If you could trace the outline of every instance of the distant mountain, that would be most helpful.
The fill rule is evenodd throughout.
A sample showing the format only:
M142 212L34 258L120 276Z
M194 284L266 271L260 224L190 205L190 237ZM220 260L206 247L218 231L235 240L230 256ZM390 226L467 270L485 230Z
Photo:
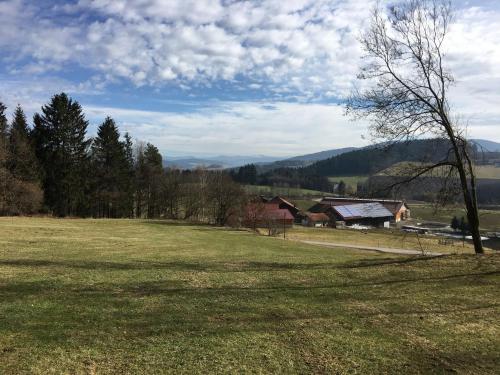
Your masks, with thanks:
M492 141L480 139L472 139L471 141L481 148L488 152L500 152L500 143L499 143Z
M296 161L313 162L326 159L345 153L359 149L355 147L345 147L347 148L333 149L319 152L310 154L302 155L290 158L283 160L284 162L289 161Z
M220 169L233 168L248 164L265 164L273 162L280 159L277 157L265 156L261 155L247 156L236 155L232 156L222 155L221 156L207 157L193 157L189 156L185 157L167 157L164 161L164 166L169 167L176 167L180 169L194 169L198 167L202 167L210 169Z
M227 167L220 161L217 161L192 157L188 157L186 158L182 158L164 159L163 164L166 167L173 167L181 169L194 169L198 167L202 167L210 169L223 169Z
M340 154L336 156L323 160L318 161L306 167L302 168L302 173L307 175L330 176L346 176L367 175L376 173L397 163L405 161L420 161L435 162L441 160L445 157L447 149L447 140L427 139L425 140L416 140L409 142L401 142L390 145L379 144Z
M359 149L355 147L348 147L346 148L334 149L323 151L316 153L302 155L276 161L275 162L258 165L260 172L268 171L279 168L293 168L306 167L316 162L354 151Z
M202 167L212 169L223 169L236 168L248 164L254 164L258 167L260 171L268 171L276 168L289 167L302 167L310 165L315 162L333 157L351 151L358 149L355 147L346 147L348 148L333 149L310 154L301 155L284 159L276 157L261 155L238 155L202 156L179 156L171 157L167 156L164 160L164 167L176 167L180 169L194 169L198 167Z

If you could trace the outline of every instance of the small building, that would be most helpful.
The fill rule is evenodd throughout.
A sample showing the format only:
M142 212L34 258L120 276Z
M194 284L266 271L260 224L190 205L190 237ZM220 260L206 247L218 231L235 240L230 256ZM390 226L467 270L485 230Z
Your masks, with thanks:
M402 221L409 219L411 215L410 209L406 202L402 200L395 200L373 199L349 198L325 197L320 202L322 205L337 206L358 204L367 203L379 203L389 211L392 213L393 217L391 221L396 223Z
M373 202L369 203L362 203L347 205L343 205L331 206L334 213L336 222L341 222L345 223L345 226L360 225L374 227L384 227L388 228L393 217L393 214L381 204L377 202Z
M304 226L315 227L328 227L330 224L331 220L329 216L327 214L323 213L314 213L308 212L304 214L304 219L303 217L302 223Z
M245 215L243 222L246 227L255 228L282 227L292 227L295 219L287 209L280 209L278 204L270 203L251 203L247 205Z
M300 222L300 216L299 218L300 209L294 205L294 204L280 196L277 196L268 201L271 203L278 204L279 208L282 209L287 209L295 219L298 222Z

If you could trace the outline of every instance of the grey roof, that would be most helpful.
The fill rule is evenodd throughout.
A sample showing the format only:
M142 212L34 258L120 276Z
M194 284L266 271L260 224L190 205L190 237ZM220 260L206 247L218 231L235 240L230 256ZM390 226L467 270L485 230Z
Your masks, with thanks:
M390 211L386 209L383 205L377 202L372 203L365 203L345 205L331 207L345 220L361 218L375 218L392 217L393 215Z

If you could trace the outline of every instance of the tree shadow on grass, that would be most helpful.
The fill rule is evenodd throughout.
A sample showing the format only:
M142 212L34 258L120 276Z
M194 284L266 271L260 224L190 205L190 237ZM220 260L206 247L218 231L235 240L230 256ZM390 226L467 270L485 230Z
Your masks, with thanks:
M138 270L159 269L187 271L220 272L230 272L265 271L296 270L315 270L344 268L338 263L292 263L270 262L205 262L201 263L195 262L176 261L170 262L145 261L141 260L124 263L118 262L94 261L68 261L46 260L16 259L0 260L0 266L21 267L57 267L94 270Z
M297 263L285 262L259 262L255 261L225 262L197 262L177 261L165 262L138 260L132 260L128 262L121 262L82 260L9 259L0 260L0 266L17 267L27 267L31 268L38 267L51 268L49 267L61 268L95 270L111 271L116 270L149 270L198 271L220 273L255 272L268 272L288 270L306 271L323 270L337 270L360 269L372 267L381 267L389 265L403 265L434 260L439 257L413 257L411 258L384 258L364 259L357 261L351 261L342 263L336 262ZM490 275L498 274L500 270L488 272L466 273L448 276L442 275L436 279L455 277ZM433 280L431 276L428 280ZM440 256L440 258L449 256Z

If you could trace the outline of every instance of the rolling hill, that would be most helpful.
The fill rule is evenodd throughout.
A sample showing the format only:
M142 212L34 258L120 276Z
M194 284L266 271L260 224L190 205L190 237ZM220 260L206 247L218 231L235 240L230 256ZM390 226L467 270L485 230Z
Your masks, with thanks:
M500 143L492 141L480 139L472 139L471 141L476 144L476 145L482 149L487 152L500 152Z

